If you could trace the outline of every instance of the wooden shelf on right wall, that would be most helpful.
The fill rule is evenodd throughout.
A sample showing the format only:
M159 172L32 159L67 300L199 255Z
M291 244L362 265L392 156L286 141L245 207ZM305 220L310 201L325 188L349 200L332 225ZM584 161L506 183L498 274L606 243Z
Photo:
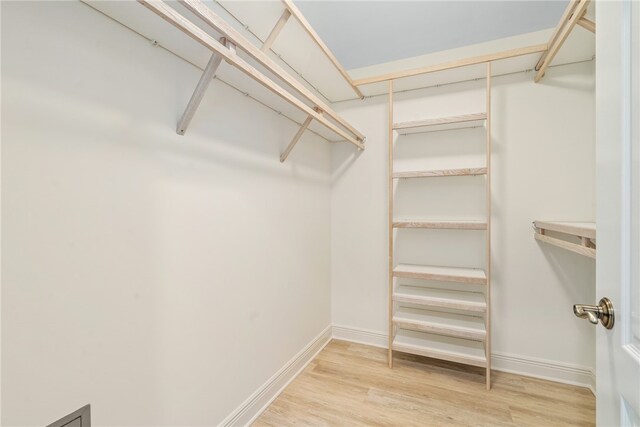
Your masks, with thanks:
M549 221L534 221L535 234L534 235L535 239L591 258L596 258L596 246L595 242L596 236L596 226L594 222L571 222ZM565 236L579 239L579 243L575 243L568 240L564 240L558 237L550 236L548 232L557 233L558 236Z

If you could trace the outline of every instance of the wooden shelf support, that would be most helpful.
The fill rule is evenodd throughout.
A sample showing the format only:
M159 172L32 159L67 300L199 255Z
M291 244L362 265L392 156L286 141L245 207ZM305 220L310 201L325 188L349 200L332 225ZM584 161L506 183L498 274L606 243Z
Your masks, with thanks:
M271 47L282 30L287 22L291 14L289 10L285 9L283 13L277 22L267 38L261 47L261 51L265 52L269 51Z
M287 158L294 147L300 139L310 124L313 118L312 116L308 116L290 143L280 157L280 162L284 162Z
M595 223L587 222L568 222L546 221L534 221L535 234L534 235L535 239L591 258L596 258L596 246L595 242L596 234ZM581 243L575 243L548 235L549 231L571 236L579 239Z
M564 43L573 29L582 17L590 1L591 0L571 0L565 11L548 44L548 48L542 55L535 68L537 71L534 80L537 84L544 75L545 72Z
M588 19L583 16L583 17L578 20L577 24L581 26L591 32L594 33L596 32L596 23Z
M180 135L184 135L205 93L207 88L214 77L216 72L222 61L222 56L217 53L213 53L199 81L181 118L178 123L176 131ZM222 37L220 43L235 51L235 46Z

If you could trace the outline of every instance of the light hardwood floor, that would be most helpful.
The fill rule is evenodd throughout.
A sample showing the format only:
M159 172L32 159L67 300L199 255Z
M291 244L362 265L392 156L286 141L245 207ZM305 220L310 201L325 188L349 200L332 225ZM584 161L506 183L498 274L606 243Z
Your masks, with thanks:
M595 426L595 398L589 389L493 371L491 392L485 389L484 369L396 353L393 370L387 367L386 350L342 341L333 340L280 395L255 422L253 426L349 426L372 425L407 426Z

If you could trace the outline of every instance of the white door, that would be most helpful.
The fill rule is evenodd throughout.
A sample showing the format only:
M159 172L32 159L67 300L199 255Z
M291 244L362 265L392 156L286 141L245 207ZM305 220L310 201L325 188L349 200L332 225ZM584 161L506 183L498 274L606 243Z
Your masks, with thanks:
M640 71L638 60L640 53L640 2L636 0L620 1L596 1L596 89L597 259L597 297L609 297L615 311L615 325L610 331L600 325L596 326L596 397L598 426L640 426L640 252L639 248L640 240L640 140L638 130L640 115L639 95Z

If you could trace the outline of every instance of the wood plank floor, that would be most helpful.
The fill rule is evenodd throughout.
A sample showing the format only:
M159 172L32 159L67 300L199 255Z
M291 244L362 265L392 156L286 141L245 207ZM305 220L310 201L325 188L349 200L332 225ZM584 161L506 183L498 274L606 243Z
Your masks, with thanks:
M493 371L492 391L486 391L484 369L461 365L410 355L396 353L394 368L389 370L386 363L386 350L342 341L333 340L280 395L255 422L254 426L464 426L595 426L595 398L589 389Z

